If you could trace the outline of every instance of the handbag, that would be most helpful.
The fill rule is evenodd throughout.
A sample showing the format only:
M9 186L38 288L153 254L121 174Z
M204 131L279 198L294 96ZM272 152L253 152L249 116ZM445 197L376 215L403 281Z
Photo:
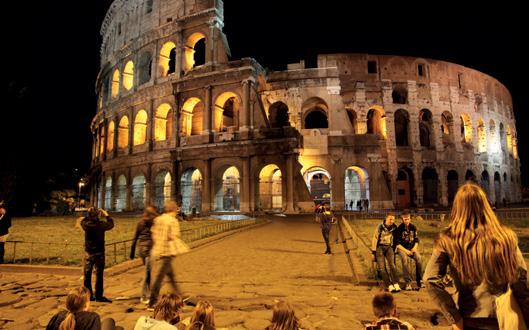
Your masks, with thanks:
M500 330L527 330L527 326L520 308L509 285L507 291L495 299L496 309L496 315L498 322Z

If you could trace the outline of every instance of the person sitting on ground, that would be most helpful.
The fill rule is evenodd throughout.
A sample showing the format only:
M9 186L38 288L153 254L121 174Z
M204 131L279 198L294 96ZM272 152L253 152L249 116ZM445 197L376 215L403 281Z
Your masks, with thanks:
M196 306L194 310L188 326L187 325L186 330L214 330L216 329L214 317L214 310L212 305L207 301L199 301Z
M405 284L405 290L409 291L412 290L412 273L409 265L412 259L415 261L417 288L425 287L422 283L422 269L421 256L418 249L419 243L419 239L417 235L417 228L411 222L411 215L409 211L406 210L401 214L402 222L394 232L394 237L396 248L395 250L401 258Z
M365 325L365 330L414 330L414 327L409 322L402 321L397 318L397 307L393 295L386 292L382 292L375 295L372 302L373 310L374 314L377 319L374 323Z
M264 330L296 330L300 329L299 321L292 307L287 301L279 300L274 306L273 310L272 323Z
M176 294L172 293L162 295L158 302L154 307L153 317L141 316L136 323L134 330L184 330L185 326L180 321L180 314L181 310L184 305L182 299Z
M105 330L124 329L120 327L116 327L113 319L109 318L101 322L100 317L97 313L88 311L90 307L90 291L85 287L78 287L71 290L66 299L66 305L67 311L63 310L53 316L46 327L46 330L98 330L102 329Z
M391 292L400 292L400 287L397 281L398 279L394 258L393 241L394 236L393 234L397 227L394 223L395 219L395 215L392 213L388 213L383 223L379 224L376 229L373 237L371 247L373 258L377 265L377 271L381 276L385 286L385 288ZM389 269L389 274L385 265L385 260L387 261Z

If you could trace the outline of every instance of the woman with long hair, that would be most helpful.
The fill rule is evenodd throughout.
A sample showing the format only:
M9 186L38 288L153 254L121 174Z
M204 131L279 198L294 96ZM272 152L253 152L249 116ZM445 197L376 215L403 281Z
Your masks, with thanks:
M299 322L291 305L287 301L279 300L274 306L273 310L272 323L265 330L299 330Z
M207 301L199 301L196 306L194 310L189 324L185 330L215 330L216 328L214 318L214 310L212 305Z
M162 295L154 307L153 317L140 316L133 330L158 330L181 329L186 328L180 322L180 314L181 310L184 305L181 297L176 294L171 293Z
M434 244L433 252L425 271L424 278L429 294L455 329L499 329L495 306L497 297L506 292L510 286L526 321L529 321L529 289L527 283L527 268L520 250L516 233L501 224L489 204L485 192L476 184L466 183L458 189L449 218L450 222L447 228L443 229ZM457 305L445 288L444 279L448 269L458 292L458 301Z
M67 311L62 311L52 317L45 330L63 330L86 329L101 329L101 321L99 315L96 313L88 311L90 304L90 293L88 289L84 287L79 287L70 291L66 299L66 305Z

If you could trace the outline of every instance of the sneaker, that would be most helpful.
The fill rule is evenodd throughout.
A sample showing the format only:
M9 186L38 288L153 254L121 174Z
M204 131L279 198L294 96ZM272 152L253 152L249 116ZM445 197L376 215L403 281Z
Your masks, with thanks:
M395 291L396 292L400 292L401 290L401 289L398 283L394 283L396 284L393 284Z
M103 296L102 297L96 298L95 301L97 302L108 303L112 303L112 300L109 299Z
M394 286L395 285L390 284L387 289L388 291L394 293L392 292L397 292Z
M408 283L408 285L407 283L404 290L407 291L411 291L413 290L412 285Z

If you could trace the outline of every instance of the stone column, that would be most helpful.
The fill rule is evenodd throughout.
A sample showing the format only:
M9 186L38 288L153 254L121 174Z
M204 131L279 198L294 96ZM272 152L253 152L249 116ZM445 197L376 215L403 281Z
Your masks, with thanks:
M134 110L131 106L128 111L129 119L128 142L129 140L128 147L128 153L129 155L133 153L133 148L134 128L134 124L135 120L134 115Z
M203 88L205 93L204 99L204 103L203 124L203 135L208 135L216 130L213 128L214 122L214 111L212 111L212 86L207 86Z
M127 182L126 191L126 201L125 210L127 211L131 211L132 207L132 185L131 170L129 167L127 173L127 179L126 177Z
M147 168L145 180L145 194L144 199L145 203L144 206L151 205L153 204L153 192L154 184L152 184L152 165L150 162L147 166Z
M185 52L184 51L186 46L185 44L185 40L183 39L182 30L180 27L176 32L176 43L175 74L178 78L181 78L184 70L184 66L183 64L185 59L184 56Z
M213 199L212 198L212 190L213 180L211 170L211 159L207 159L203 161L204 166L203 181L202 204L202 208L203 206L202 212L206 212L206 213L210 212L214 210L214 206L212 204Z
M440 192L440 195L438 201L442 206L448 206L448 186L447 173L447 169L443 167L440 167L435 169L438 173L438 192Z
M240 208L241 212L249 212L250 210L249 200L250 200L250 173L250 157L246 157L242 159L243 166L242 173L242 184L240 198Z
M155 124L154 120L155 116L154 101L154 99L151 99L150 104L150 109L148 112L147 133L146 140L147 138L148 151L152 151L154 146L155 128Z
M290 214L296 213L294 206L294 189L295 191L294 182L294 154L288 154L286 160L286 196L287 196L285 213Z
M239 112L239 123L240 127L239 130L244 131L249 130L250 123L251 101L250 103L251 86L252 82L250 79L242 80L242 108Z
M119 118L117 115L114 120L114 129L113 144L113 148L112 153L113 151L113 158L114 158L118 156L118 146L119 128Z
M116 203L117 187L117 178L115 173L114 171L111 175L112 181L111 191L110 202L110 208L111 210L115 210Z

